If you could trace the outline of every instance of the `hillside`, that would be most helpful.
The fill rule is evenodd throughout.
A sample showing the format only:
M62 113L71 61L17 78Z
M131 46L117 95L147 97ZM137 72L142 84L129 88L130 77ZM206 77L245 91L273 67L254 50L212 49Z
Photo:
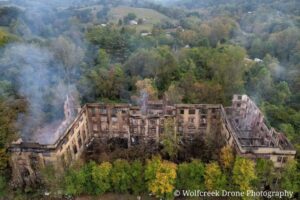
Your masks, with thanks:
M117 6L119 7L112 8L109 13L108 15L109 21L114 23L118 23L119 20L124 18L128 13L134 13L137 17L137 19L144 19L145 22L143 24L139 25L136 26L137 30L146 30L151 31L152 27L156 24L164 21L168 21L172 23L176 22L177 21L173 20L166 16L154 10L145 8L139 8L124 6Z

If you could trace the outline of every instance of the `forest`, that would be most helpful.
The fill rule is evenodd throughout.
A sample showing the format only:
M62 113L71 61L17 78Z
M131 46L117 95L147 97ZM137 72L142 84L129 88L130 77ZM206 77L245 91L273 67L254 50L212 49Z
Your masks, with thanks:
M281 0L248 1L244 0L178 0L170 1L105 0L66 0L60 1L12 0L0 2L0 195L5 199L15 199L38 198L46 189L58 199L63 195L75 196L86 195L102 195L106 193L141 195L149 193L158 198L172 199L174 189L233 190L266 189L295 191L295 198L299 198L300 184L300 167L299 163L300 139L300 2L296 0L285 1ZM205 150L214 152L209 157L197 156L182 163L172 157L177 150L176 141L172 141L172 145L164 144L161 155L144 157L140 159L110 158L102 162L92 160L85 163L77 163L62 174L56 174L54 169L49 166L43 174L44 179L39 189L29 188L13 190L9 187L10 175L8 145L19 137L30 138L32 132L46 124L62 119L64 102L67 93L71 93L77 99L79 106L89 102L124 103L139 104L139 94L146 89L151 101L166 98L173 103L201 103L230 105L233 94L248 94L265 114L267 124L286 134L298 152L294 161L290 161L285 168L278 172L268 160L261 159L255 162L235 155L229 147L224 147L214 151L209 147Z

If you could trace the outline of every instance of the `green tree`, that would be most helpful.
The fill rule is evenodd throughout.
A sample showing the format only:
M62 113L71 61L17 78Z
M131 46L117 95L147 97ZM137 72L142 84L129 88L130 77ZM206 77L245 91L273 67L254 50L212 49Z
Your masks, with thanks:
M131 20L135 20L137 17L135 13L128 13L124 18L123 20L125 24L128 24Z
M112 26L108 26L104 27L97 27L90 29L88 33L87 34L87 39L93 44L100 48L105 49L105 50L110 56L111 60L115 63L121 62L122 64L126 59L127 57L129 52L129 48L128 44L129 44L128 38L130 38L130 33L128 33L127 29L121 29L121 31L118 27Z
M82 49L71 41L64 37L60 36L51 43L51 47L53 50L55 58L63 65L64 69L63 73L65 74L64 79L70 82L76 81L78 77L76 76L79 69L79 65L80 65L84 55L84 53Z
M41 169L42 181L43 183L48 192L50 192L52 195L63 189L63 180L64 174L60 171L56 169L55 168L53 165L48 165Z
M164 122L164 128L163 132L161 136L161 142L163 146L162 152L169 156L171 159L175 159L177 156L178 152L180 148L180 138L176 131L175 130L175 123L173 118L166 118Z
M84 193L85 191L86 175L83 170L77 170L73 168L69 168L71 169L68 169L64 178L65 192L70 195L74 195L76 196Z
M99 165L94 165L92 168L92 175L93 181L96 187L95 189L95 193L96 195L100 195L103 194L111 189L110 179L111 175L112 165L108 162L104 162Z
M100 49L98 50L97 61L97 67L102 68L109 69L110 60L109 56L104 49Z
M6 179L3 175L0 175L0 197L4 197L6 193L7 182Z
M113 162L113 166L111 170L111 176L110 174L111 179L112 187L115 192L122 193L127 193L130 187L130 183L131 179L129 172L131 168L128 162L129 161L119 159Z
M279 125L279 129L292 141L296 139L297 137L297 135L294 128L291 124L283 123Z
M252 185L253 181L257 178L255 174L255 163L251 160L245 158L237 157L235 161L232 173L232 179L234 184L236 185L238 190L242 191L246 191L252 189Z
M259 190L262 189L263 189L263 187L267 185L271 186L274 178L275 169L274 168L273 161L265 159L257 159L255 169L257 177L256 182L255 180L255 185Z
M183 92L177 85L173 84L171 84L168 89L165 93L165 95L168 101L173 104L180 103L182 102L183 96L182 94Z
M278 104L278 105L283 104L291 97L291 91L290 91L288 83L284 81L281 82L275 85L274 95L272 97L271 102Z
M214 49L211 55L208 59L207 64L212 69L213 73L213 79L223 87L226 99L230 99L234 93L240 92L243 90L244 84L243 75L248 69L245 63L244 59L246 55L246 51L242 48L237 46L227 45L221 45Z
M136 160L130 164L130 169L129 173L131 177L130 189L132 190L133 194L137 195L143 193L146 189L145 185L144 172L144 167L140 160Z
M192 162L188 163L182 163L178 165L177 173L176 186L177 189L182 189L199 190L203 190L205 189L204 180L205 167L203 163L199 160L193 160Z
M273 82L270 71L269 70L263 63L255 63L255 64L251 66L249 70L245 75L245 87L247 92L250 96L254 96L259 99L257 100L264 99L269 96L273 88Z
M297 161L290 159L286 164L281 174L281 185L280 183L281 189L282 189L295 192L299 192L300 190L300 173L298 168L297 167Z
M117 65L108 69L103 68L100 66L98 66L94 69L87 71L84 77L80 81L79 90L84 99L86 99L89 101L102 100L102 101L106 99L111 100L118 100L121 98L121 94L124 88L125 78L125 74L120 66Z
M163 91L167 90L170 85L172 81L177 80L179 75L178 74L179 71L178 66L177 60L175 58L170 48L166 46L162 46L162 47L157 48L158 53L161 59L161 62L159 66L157 66L156 71L155 81L157 86L159 90Z
M226 187L227 182L226 180L226 176L223 174L221 169L217 162L213 162L208 164L205 166L205 172L204 176L205 182L205 186L208 191L219 190L224 190Z

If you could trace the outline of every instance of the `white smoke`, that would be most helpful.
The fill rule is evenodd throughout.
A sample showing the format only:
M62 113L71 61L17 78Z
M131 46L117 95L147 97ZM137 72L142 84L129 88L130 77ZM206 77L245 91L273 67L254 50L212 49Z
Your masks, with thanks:
M14 83L17 87L18 93L22 98L26 99L28 109L26 114L21 114L19 117L18 123L21 128L21 135L24 141L32 141L46 143L51 143L57 136L54 129L59 127L61 121L65 118L63 110L67 95L76 93L76 89L72 86L68 86L64 81L65 73L61 64L55 60L54 56L48 49L40 47L36 45L28 44L13 44L5 49L4 53L0 61L0 71L2 78ZM70 119L70 114L69 116L65 119ZM68 100L70 106L71 105L70 100Z

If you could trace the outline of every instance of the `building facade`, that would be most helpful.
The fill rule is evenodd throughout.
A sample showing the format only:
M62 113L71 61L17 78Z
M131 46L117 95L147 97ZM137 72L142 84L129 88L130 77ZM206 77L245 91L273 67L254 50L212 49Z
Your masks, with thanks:
M104 142L112 138L119 138L125 140L128 147L143 143L158 142L163 132L165 119L172 118L174 123L174 131L184 139L191 140L196 137L202 137L214 131L218 130L220 136L225 139L226 143L232 146L239 155L251 158L265 158L270 159L274 162L274 166L279 168L282 167L287 160L295 157L296 152L291 144L283 134L276 131L272 128L268 128L264 122L264 116L251 99L246 95L234 95L232 102L232 106L224 108L221 104L183 104L169 105L162 101L148 102L145 107L133 106L129 104L99 104L93 103L84 105L73 122L54 144L25 143L20 140L11 144L9 150L11 153L10 164L12 168L13 185L18 186L30 185L35 183L40 177L40 169L50 164L54 166L58 169L62 170L80 157L88 145L96 138Z

